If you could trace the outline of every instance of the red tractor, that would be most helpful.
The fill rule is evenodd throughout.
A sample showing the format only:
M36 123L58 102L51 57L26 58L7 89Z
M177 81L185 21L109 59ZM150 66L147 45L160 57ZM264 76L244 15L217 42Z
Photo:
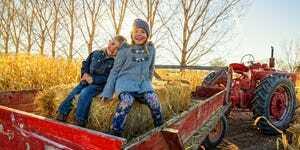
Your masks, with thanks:
M268 120L260 120L257 124L258 129L265 134L274 134L279 133L272 126L282 130L287 128L293 117L296 105L295 83L296 79L296 74L277 70L274 67L275 65L273 56L274 50L271 46L271 57L268 64L262 64L258 62L255 62L253 55L249 54L243 56L240 63L233 63L229 65L229 70L225 69L213 72L206 76L202 84L202 87L225 87L228 82L227 79L232 78L231 82L229 82L231 85L230 97L229 98L232 104L232 108L247 109L252 111L255 119L262 116ZM271 122L271 126L266 122Z

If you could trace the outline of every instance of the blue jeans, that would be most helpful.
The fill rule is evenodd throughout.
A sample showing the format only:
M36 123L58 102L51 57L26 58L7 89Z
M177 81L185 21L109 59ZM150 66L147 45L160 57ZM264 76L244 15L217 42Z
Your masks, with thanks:
M120 102L117 107L116 110L112 123L112 130L118 132L116 133L121 133L124 129L126 118L133 104L135 99L139 100L140 102L145 104L149 107L154 123L155 127L162 125L164 121L163 116L161 109L160 103L158 99L158 97L154 92L150 91L151 92L147 92L140 94L133 92L131 92L121 93L119 97L120 98Z
M103 88L103 86L95 85L86 85L78 84L71 92L66 98L60 105L58 109L58 112L64 115L68 115L72 109L72 106L73 108L72 102L77 94L80 94L77 106L76 113L76 120L83 122L86 122L89 113L90 107L91 101L92 103L92 98L100 93Z

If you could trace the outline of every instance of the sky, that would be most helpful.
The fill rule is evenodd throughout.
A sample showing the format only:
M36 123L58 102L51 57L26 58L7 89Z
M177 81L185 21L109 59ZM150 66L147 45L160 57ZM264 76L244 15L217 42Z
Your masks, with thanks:
M209 55L224 57L228 63L240 61L240 58L245 54L250 53L254 55L257 60L265 60L270 57L270 49L271 45L275 47L275 57L282 57L283 53L282 45L286 42L292 40L300 40L300 0L254 0L250 7L248 9L244 16L242 16L234 30L236 36L231 40L224 45L225 50L219 50Z

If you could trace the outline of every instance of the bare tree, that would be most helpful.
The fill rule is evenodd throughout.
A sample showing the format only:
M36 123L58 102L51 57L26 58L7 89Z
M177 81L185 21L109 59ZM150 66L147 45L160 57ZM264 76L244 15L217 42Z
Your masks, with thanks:
M113 25L114 30L115 34L115 35L119 35L121 31L122 25L125 17L127 6L128 8L128 0L118 0L120 1L113 0L109 0L109 2L107 3L109 7L110 19Z
M2 6L1 7L0 21L1 25L1 35L3 42L3 47L5 51L5 53L8 53L9 49L9 42L11 37L10 31L12 23L12 14L13 12L12 7L12 2L9 0L3 0L1 3Z
M50 22L52 17L53 11L49 6L49 2L47 1L31 0L31 3L35 10L37 14L36 19L37 25L38 23L38 29L40 29L36 32L37 36L39 42L38 43L40 54L43 55L45 54L45 48L47 37L47 31L49 30Z
M179 62L181 66L184 66L197 63L201 57L211 51L218 43L224 36L229 30L222 30L217 27L223 24L226 20L230 19L233 11L240 2L240 0L225 0L221 1L211 0L181 0L179 6L180 4L180 14L176 20L174 17L175 22L166 26L169 32L171 39L174 44L174 48L172 47L171 51L175 59Z
M23 10L21 14L20 15L23 19L24 32L26 39L25 49L27 50L27 53L31 53L34 41L34 35L33 31L34 27L34 23L36 15L35 9L33 7L28 0L25 0L21 1L22 10Z
M62 24L66 31L69 39L68 43L68 47L67 51L68 51L67 55L68 59L72 59L73 57L74 42L75 38L75 34L76 16L76 1L74 0L65 1L63 0L64 11L61 11L62 13L64 12L66 15L66 17L63 17L63 24ZM65 14L61 14L63 15Z
M91 53L93 48L93 43L94 41L97 28L97 23L100 22L101 14L101 12L100 14L104 2L102 1L104 0L82 0L83 11L84 23L86 25L80 25L80 30L84 38L87 45L88 52Z
M228 20L231 20L233 12L239 5L241 0L179 0L175 1L151 0L53 0L2 0L0 3L0 39L6 53L8 53L12 43L16 50L16 54L23 46L29 54L33 48L38 47L40 54L45 55L45 49L49 47L49 54L55 57L59 54L59 50L63 49L70 60L76 53L75 49L82 46L86 46L90 54L100 29L105 32L113 30L115 34L120 34L122 27L126 22L128 10L133 14L148 21L150 28L150 39L155 42L156 47L168 49L173 54L175 59L183 66L197 63L201 57L208 53L217 46L228 31ZM109 16L112 26L105 26L108 24L101 24L104 19L103 15ZM106 5L108 9L102 9ZM170 45L165 44L168 41ZM222 25L226 26L224 29ZM78 35L76 31L80 32Z
M19 52L20 45L21 41L21 34L23 30L23 17L21 15L23 12L23 10L20 5L17 5L15 1L12 1L12 15L11 13L12 21L12 25L11 34L12 38L11 38L15 47L15 53L18 54Z
M300 45L299 41L292 40L288 42L285 42L282 46L283 52L284 54L281 62L280 60L276 63L280 63L277 65L283 69L292 72L296 72L300 65Z
M49 37L50 37L51 47L51 53L52 57L55 57L56 55L56 46L57 42L58 30L60 22L61 17L60 16L60 8L61 8L60 6L62 2L61 0L51 0L50 5L52 8L54 12L52 21L50 28L48 31Z
M210 61L209 60L209 65L214 66L218 66L225 67L226 65L226 59L225 59L221 57L216 57L218 58L215 58Z

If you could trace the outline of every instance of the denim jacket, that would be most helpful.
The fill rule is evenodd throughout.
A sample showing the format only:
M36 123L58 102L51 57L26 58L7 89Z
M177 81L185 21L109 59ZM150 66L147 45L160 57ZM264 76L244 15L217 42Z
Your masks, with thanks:
M114 92L117 96L123 92L134 92L141 93L151 91L153 91L152 82L151 82L153 77L154 69L155 53L156 49L152 43L147 43L149 44L144 45L147 46L148 52L144 51L144 46L136 45L124 46L120 49L116 57L115 62L113 68L110 73L109 77L101 96L106 97L111 99Z
M104 49L101 50L96 50L91 53L85 61L83 61L82 66L82 75L85 73L87 73L91 75L93 79L93 83L92 84L100 85L104 85L106 82L110 72L113 67L114 59L113 57L108 57Z

